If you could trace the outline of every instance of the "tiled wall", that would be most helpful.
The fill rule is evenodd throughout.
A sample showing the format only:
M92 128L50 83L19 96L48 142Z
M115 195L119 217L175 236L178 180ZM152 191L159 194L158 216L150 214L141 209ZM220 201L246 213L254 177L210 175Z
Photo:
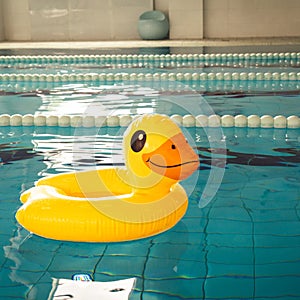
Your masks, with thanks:
M137 23L139 15L148 10L152 10L152 0L53 0L3 0L3 7L5 30L5 36L7 40L31 40L36 41L47 40L117 40L138 39Z
M158 0L0 0L0 40L22 41L77 40L131 40L140 39L137 30L138 17L142 13L153 8L161 10L168 15L170 22L170 39L232 38L253 37L300 36L300 0Z
M199 39L203 38L203 0L169 0L169 12L170 24L171 28L170 31L170 39Z
M212 0L204 0L204 36L211 38L229 38L252 37L295 36L300 36L300 0Z
M2 5L2 0L0 0L0 41L4 40L4 30L3 23L3 19L2 10L3 12Z

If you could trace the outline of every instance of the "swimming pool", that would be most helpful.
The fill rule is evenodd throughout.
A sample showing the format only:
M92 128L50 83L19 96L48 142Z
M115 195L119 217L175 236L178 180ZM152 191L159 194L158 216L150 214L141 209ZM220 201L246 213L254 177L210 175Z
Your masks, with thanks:
M299 53L264 53L237 55L125 55L37 57L7 57L1 60L2 71L0 84L1 180L1 272L0 293L1 299L47 299L51 288L52 277L70 279L74 273L89 273L96 281L106 281L137 277L137 285L129 299L298 299L300 295L300 239L299 132L298 119L291 116L299 116ZM189 208L183 219L171 230L156 236L136 241L120 243L77 243L49 240L30 234L16 223L14 214L20 206L19 195L41 177L68 171L124 164L121 148L122 135L132 117L145 113L163 113L180 122L187 138L199 155L201 163L200 170L182 183L189 195ZM271 123L264 123L263 115L272 115ZM278 123L274 116L283 116L283 123ZM251 122L259 119L259 124Z

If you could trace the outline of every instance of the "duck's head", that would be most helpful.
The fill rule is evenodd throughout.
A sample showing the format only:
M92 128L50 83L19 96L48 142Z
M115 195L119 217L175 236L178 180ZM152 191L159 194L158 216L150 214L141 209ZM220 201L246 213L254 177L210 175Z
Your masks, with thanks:
M199 166L199 158L188 143L180 129L169 117L156 114L154 115L145 115L133 121L124 134L123 145L126 166L128 170L129 177L132 177L130 183L142 188L148 188L162 181L168 182L171 184L175 182L186 178L192 174Z

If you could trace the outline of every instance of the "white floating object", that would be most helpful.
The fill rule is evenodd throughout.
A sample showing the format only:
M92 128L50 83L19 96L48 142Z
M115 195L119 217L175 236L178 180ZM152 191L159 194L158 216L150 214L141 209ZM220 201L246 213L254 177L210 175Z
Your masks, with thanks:
M111 127L115 127L119 126L120 122L119 121L119 117L117 116L107 116L107 121L106 119L107 126Z
M102 127L106 126L106 117L104 116L99 116L95 117L95 126L98 127Z
M51 116L47 116L46 121L46 125L49 126L57 126L58 124L58 116L53 116L49 115Z
M221 117L221 123L223 127L233 127L235 122L234 121L234 117L230 115L225 115Z
M184 79L187 80L191 80L192 78L192 74L190 73L184 73Z
M182 125L183 119L183 117L177 114L175 114L170 117L172 121L173 121L178 125Z
M207 80L207 73L203 72L199 74L197 73L193 73L192 75L192 79L195 80L195 81L200 79L200 81L203 80L201 81Z
M22 116L19 114L15 114L11 116L10 119L10 125L13 126L21 126L22 124Z
M59 299L94 300L128 300L131 292L135 285L136 279L134 278L127 279L115 281L105 282L72 280L68 279L60 279L52 278L52 289L48 299L58 300Z
M82 116L72 116L70 119L70 123L71 127L82 127Z
M211 127L220 127L221 125L221 120L220 116L216 115L210 115L208 118L208 126Z
M183 115L182 121L182 125L186 127L194 127L195 125L195 117L191 115L185 115L184 117Z
M1 115L0 116L0 126L9 126L10 124L10 116L7 114L3 114Z
M251 115L247 117L248 123L248 127L251 128L256 128L260 127L260 123L261 121L259 116L257 115Z
M22 120L22 125L25 126L33 126L34 124L34 118L32 114L25 114L27 115L23 115Z
M204 115L198 115L198 117L197 115L195 119L196 121L196 127L207 127L208 125L208 116Z
M292 115L293 116L289 116L287 119L287 127L290 128L299 128L300 126L300 118L298 116Z
M119 122L121 127L127 127L132 121L132 117L129 115L123 115L119 117Z
M34 116L34 125L37 126L45 126L46 124L46 116L42 115L37 115L39 116Z
M248 122L248 121L246 116L239 114L241 115L238 115L234 117L235 127L246 127Z
M59 116L58 121L58 126L61 127L69 127L71 123L71 119L70 116L65 116L66 115L62 116Z
M240 78L240 77L239 73L235 72L234 72L231 74L232 80L239 80Z
M289 78L289 77L288 73L284 72L283 72L281 73L280 74L280 79L283 80L288 80Z
M285 116L279 115L277 116L275 116L274 119L274 128L286 128L287 124L287 120Z
M244 72L241 72L240 74L240 78L238 79L243 80L247 80L248 78L248 73Z
M261 118L261 128L273 128L274 124L274 120L272 116L268 115L263 115Z
M231 80L231 73L230 72L226 72L225 74L224 72L224 80Z
M92 116L84 116L82 119L82 126L85 127L94 127L95 125L95 118Z

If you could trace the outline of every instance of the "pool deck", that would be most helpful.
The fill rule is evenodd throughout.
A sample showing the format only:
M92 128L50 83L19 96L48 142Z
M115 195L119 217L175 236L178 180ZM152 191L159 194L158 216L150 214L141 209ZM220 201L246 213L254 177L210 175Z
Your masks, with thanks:
M0 49L34 49L32 48L41 49L96 49L119 48L161 47L220 47L243 46L293 46L300 46L300 37L284 37L282 38L266 38L220 39L187 40L159 40L151 41L141 40L119 41L71 41L41 42L0 42Z

